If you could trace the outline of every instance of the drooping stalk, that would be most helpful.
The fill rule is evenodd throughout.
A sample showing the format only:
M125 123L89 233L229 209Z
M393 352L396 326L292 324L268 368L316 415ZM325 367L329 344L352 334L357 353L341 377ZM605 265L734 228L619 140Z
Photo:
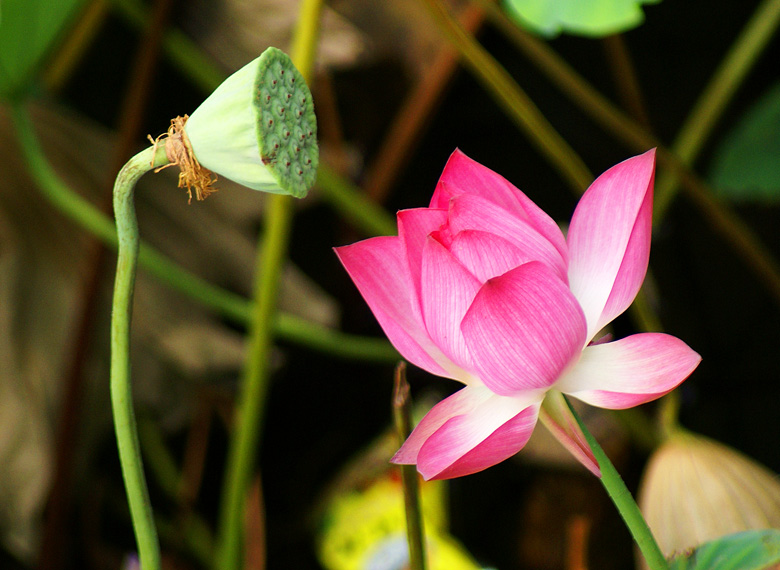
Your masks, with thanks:
M102 212L67 185L52 168L35 133L29 113L18 102L9 106L19 144L31 175L45 198L64 215L110 247L117 248L117 231L113 222ZM279 312L274 316L274 332L280 339L343 358L383 362L397 362L399 355L386 339L347 334L320 325L289 313ZM138 260L140 267L169 287L212 310L217 314L238 324L248 323L251 312L251 303L245 298L207 282L185 269L141 239ZM360 223L361 227L378 229L389 227L385 217L377 215ZM342 197L332 201L346 204L353 194L351 190L338 192ZM330 176L328 184L339 185L338 177Z
M163 144L143 150L128 161L118 174L114 188L114 209L117 225L118 247L118 258L113 300L111 326L111 400L120 459L141 566L145 570L159 570L161 565L159 543L144 475L133 404L130 368L130 328L132 313L134 287L139 247L139 236L133 199L135 184L142 175L154 168L168 163Z
M225 479L220 506L217 552L214 565L217 570L239 570L243 565L242 526L248 489L257 455L270 377L270 359L273 337L273 326L282 266L286 256L293 210L292 197L277 194L269 196L266 209L264 234L258 248L259 255L256 266L254 298L255 302L251 317L247 358L241 380L239 399L235 416L236 421L229 446ZM308 84L311 78L322 4L322 0L304 0L301 5L300 14L290 57Z
M630 492L618 472L596 440L586 427L584 423L565 395L563 396L572 414L579 425L597 461L602 474L601 481L632 535L648 565L651 570L669 570L669 566Z

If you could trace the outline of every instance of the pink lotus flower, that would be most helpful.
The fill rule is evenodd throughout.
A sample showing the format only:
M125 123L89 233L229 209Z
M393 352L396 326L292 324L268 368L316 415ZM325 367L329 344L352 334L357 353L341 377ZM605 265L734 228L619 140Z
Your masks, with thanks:
M701 357L676 337L658 333L637 334L612 342L591 343L598 332L631 305L645 277L649 258L655 154L652 150L612 167L594 182L578 203L566 239L554 221L504 178L457 151L449 158L428 208L404 210L397 214L399 236L374 238L336 249L337 254L394 346L409 361L433 374L461 381L466 386L431 409L393 458L394 463L415 464L425 479L443 479L474 473L506 459L522 449L531 435L548 391L552 407L542 419L584 465L598 475L598 466L581 434L559 406L561 392L602 408L623 409L651 401L671 391L694 370Z

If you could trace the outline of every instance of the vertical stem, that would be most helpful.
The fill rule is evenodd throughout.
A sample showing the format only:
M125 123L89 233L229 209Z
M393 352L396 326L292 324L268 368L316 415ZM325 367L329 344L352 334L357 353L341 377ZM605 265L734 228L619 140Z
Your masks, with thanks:
M270 358L279 282L286 254L294 204L291 197L284 195L269 195L267 201L264 236L259 247L256 268L254 297L256 301L250 318L248 354L241 381L235 425L229 447L219 518L218 543L215 564L216 570L239 570L243 565L242 527L244 519L244 508L257 454L270 376ZM310 82L317 37L322 0L302 0L300 14L291 52L291 58L306 81Z
M130 329L135 278L139 246L139 236L133 200L135 184L142 175L153 168L168 163L163 143L156 147L150 147L131 158L118 174L114 188L114 206L118 238L118 258L113 300L111 326L111 397L115 429L120 459L141 565L144 570L160 570L160 548L144 475L132 399L132 390L130 378Z
M270 357L273 339L271 326L275 310L279 279L286 251L287 239L291 219L292 199L284 195L268 195L264 239L256 263L257 270L255 290L256 303L253 307L248 345L248 354L240 385L241 389L237 406L236 419L228 455L219 524L219 537L216 566L220 570L237 570L242 567L242 526L244 518L244 506L256 458L270 376Z
M419 480L415 465L400 465L407 527L407 537L409 552L409 570L426 570L425 537L419 489ZM405 362L400 362L395 369L393 397L393 415L396 432L402 444L411 434L411 404L409 396L409 386L406 380L405 371Z
M651 532L630 492L618 472L596 440L586 427L582 420L566 397L563 396L573 416L578 423L598 463L602 474L601 481L632 535L648 565L651 570L669 570L669 566Z

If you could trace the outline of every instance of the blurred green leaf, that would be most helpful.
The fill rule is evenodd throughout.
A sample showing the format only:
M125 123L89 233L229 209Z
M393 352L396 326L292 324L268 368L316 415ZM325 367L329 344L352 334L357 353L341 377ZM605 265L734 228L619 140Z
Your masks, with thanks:
M84 2L84 0L3 0L2 17L0 24L0 97L5 98L19 95L29 84L42 61Z
M673 558L670 564L670 570L771 570L777 568L780 563L780 530L756 530L737 533L703 544L691 552L685 553Z
M563 32L583 36L600 37L622 32L640 25L644 20L644 14L640 5L650 3L656 3L661 0L504 0L504 6L508 14L522 26L542 35L550 37Z
M777 202L780 198L780 83L777 83L748 110L719 146L715 153L710 173L710 180L718 194L733 201L745 201Z

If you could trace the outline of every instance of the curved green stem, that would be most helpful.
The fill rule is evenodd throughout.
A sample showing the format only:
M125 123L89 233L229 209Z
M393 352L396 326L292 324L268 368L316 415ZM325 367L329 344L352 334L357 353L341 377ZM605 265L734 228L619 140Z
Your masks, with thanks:
M369 235L393 235L397 231L394 219L383 207L325 164L320 162L317 179L317 185L320 195L357 228ZM201 48L176 28L170 28L166 33L163 46L172 63L184 73L207 94L212 91L227 77L215 67L210 58L205 55ZM147 8L137 0L112 0L120 15L137 28L143 29L150 17ZM309 48L303 45L304 50Z
M282 267L286 254L293 211L293 198L283 195L270 195L267 202L264 233L258 249L259 255L256 266L254 304L250 324L248 355L242 377L235 425L229 446L225 480L219 514L218 543L215 566L219 570L239 570L243 565L242 530L246 497L257 454L270 376L270 357L273 339L272 330ZM291 52L291 58L306 81L310 82L322 4L322 0L303 0Z
M109 246L117 248L117 230L111 219L65 184L50 165L38 140L29 115L19 103L10 106L14 127L29 171L45 198L61 212ZM280 312L274 317L274 331L278 338L335 356L352 359L394 363L399 357L397 351L384 339L347 334L327 328L292 314ZM138 264L164 284L211 309L220 315L238 324L247 324L252 310L252 303L243 297L213 285L181 267L172 260L141 240ZM385 228L387 223L378 218L376 223L362 222L361 227ZM350 195L345 195L340 201L348 201Z
M593 452L602 474L601 481L632 535L648 565L651 570L669 570L669 566L630 492L616 469L566 397L563 396L572 414L576 420Z
M773 36L780 22L780 0L764 0L755 12L726 55L681 128L672 146L672 151L684 164L691 164L706 141L720 116L758 58ZM661 220L676 193L677 175L672 171L667 171L662 174L657 185L656 195L655 214L657 220Z
M591 449L601 471L601 482L619 512L641 552L650 570L669 570L669 566L655 539L631 494L621 477L597 441L589 431L579 415L566 396L561 395L580 428L587 442Z
M133 407L130 374L130 328L134 287L139 247L139 236L133 200L135 184L142 175L153 168L168 163L163 144L156 148L151 147L141 152L128 161L117 176L114 188L114 208L117 226L118 244L118 258L111 319L111 396L114 421L121 466L137 543L141 567L145 570L160 570L159 544L145 480Z

